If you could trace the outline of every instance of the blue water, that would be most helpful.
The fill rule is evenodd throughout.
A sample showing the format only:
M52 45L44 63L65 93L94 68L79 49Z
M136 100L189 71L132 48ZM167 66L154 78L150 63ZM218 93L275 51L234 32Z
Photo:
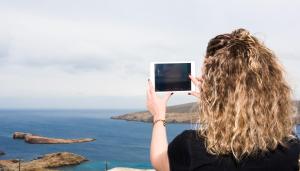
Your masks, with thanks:
M6 154L0 157L0 159L6 159L19 158L23 160L30 160L44 154L49 153L65 151L74 153L85 156L89 161L75 167L64 168L61 170L84 170L88 171L105 169L105 162L109 168L117 167L152 168L150 163L149 154L149 149L152 130L152 126L150 123L116 120L109 119L110 116L122 114L135 110L0 110L0 151L4 151ZM96 138L96 141L86 143L70 144L28 144L21 140L12 140L12 134L17 131L28 132L48 137L65 138ZM194 126L190 124L168 124L167 127L168 140L169 142L178 134L187 129L192 129Z

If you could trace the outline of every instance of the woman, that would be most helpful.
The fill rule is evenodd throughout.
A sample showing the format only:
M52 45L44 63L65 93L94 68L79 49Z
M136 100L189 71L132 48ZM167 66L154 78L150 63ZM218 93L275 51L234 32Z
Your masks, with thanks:
M152 115L154 121L150 151L150 159L154 168L159 171L221 171L249 170L262 171L268 170L275 171L298 171L298 158L300 149L298 139L293 132L294 127L292 117L295 111L291 97L291 90L284 77L282 68L273 52L245 29L238 29L229 34L219 35L209 41L203 66L201 78L190 77L194 84L199 87L199 91L190 93L199 99L199 118L200 126L195 130L186 130L176 136L172 142L168 145L165 123L166 104L172 93L168 93L162 98L157 97L149 79L147 90L147 106Z

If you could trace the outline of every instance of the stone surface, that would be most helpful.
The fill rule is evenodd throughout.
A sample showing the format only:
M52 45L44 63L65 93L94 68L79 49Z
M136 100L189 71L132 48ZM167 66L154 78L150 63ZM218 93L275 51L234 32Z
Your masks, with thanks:
M59 153L55 153L47 154L31 161L23 162L23 160L20 164L21 168L22 171L28 171L51 170L60 167L73 165L77 165L85 161L87 161L87 159L79 155L67 152L57 152ZM7 171L17 171L19 168L19 161L15 159L11 160L0 160L0 170Z
M115 168L107 170L110 171L156 171L153 169L139 169L129 168L121 167L117 167Z

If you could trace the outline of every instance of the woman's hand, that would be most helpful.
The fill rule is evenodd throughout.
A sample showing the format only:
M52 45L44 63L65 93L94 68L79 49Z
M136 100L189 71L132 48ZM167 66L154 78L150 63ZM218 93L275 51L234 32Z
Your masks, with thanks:
M197 89L200 89L200 87L203 81L203 77L194 77L190 75L189 76L189 77ZM198 98L200 98L200 92L198 91L193 91L188 94L191 95L192 95Z
M157 97L156 93L155 92L154 88L150 79L148 79L147 90L147 107L150 112L153 116L153 120L161 119L165 119L166 110L166 106L167 102L168 101L170 97L173 93L170 92L168 93L162 98Z

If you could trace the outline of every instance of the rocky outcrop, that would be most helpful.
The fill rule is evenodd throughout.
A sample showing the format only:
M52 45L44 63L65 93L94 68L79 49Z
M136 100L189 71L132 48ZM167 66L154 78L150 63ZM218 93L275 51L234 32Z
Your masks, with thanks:
M0 156L3 155L4 155L6 154L2 151L0 151Z
M20 163L20 167L22 171L36 171L41 170L45 171L46 170L53 169L65 166L77 165L85 161L87 161L87 159L79 155L67 152L61 152L57 153L47 154L31 161L23 162ZM19 170L19 161L17 160L0 160L0 170L7 171L15 171Z
M139 169L129 168L121 167L117 167L115 168L107 170L110 171L156 171L153 169Z
M13 134L13 138L16 139L25 139L25 136L29 135L33 135L29 133L20 132L16 132Z
M167 107L166 118L166 122L171 123L197 123L198 121L198 115L199 107L197 103L188 103L184 104ZM114 119L131 121L152 122L153 118L151 114L147 111L140 111L142 112L137 112L125 114L117 116L112 116L111 119ZM295 107L297 108L295 108L297 115L294 116L294 121L298 124L300 124L300 101L294 101Z
M96 139L89 138L75 139L68 139L54 138L50 138L37 135L34 135L30 133L16 132L13 134L13 138L16 139L24 139L25 142L33 144L62 144L79 143L95 141Z
M24 140L25 140L25 142L33 144L62 144L79 143L95 141L95 139L88 138L76 139L63 139L53 138L49 138L40 136L28 135L30 136L26 136Z

